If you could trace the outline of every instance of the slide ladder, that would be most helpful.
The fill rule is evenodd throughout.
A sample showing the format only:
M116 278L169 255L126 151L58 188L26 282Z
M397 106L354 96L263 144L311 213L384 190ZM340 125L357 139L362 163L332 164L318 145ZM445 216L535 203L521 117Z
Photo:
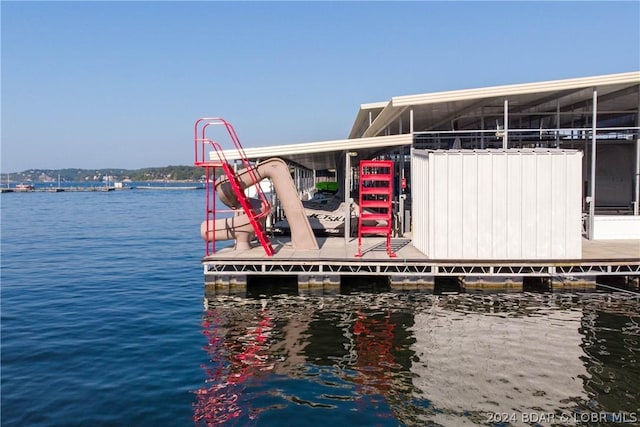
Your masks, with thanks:
M216 196L215 185L209 185L214 182L216 178L216 168L222 168L222 162L204 162L204 164L195 164L198 166L205 168L205 173L206 185L205 183L206 200L205 204L206 208L206 229L207 235L214 234L212 228L212 223L214 225L217 214L221 212L216 209ZM215 253L215 239L209 240L205 238L205 254L208 255Z
M390 257L397 257L391 249L392 218L393 214L392 204L393 200L393 161L371 160L361 160L359 166L359 211L358 234L358 251L355 256L362 257L362 234L386 235L386 251Z
M217 213L216 209L215 170L220 167L226 176L234 194L250 223L258 240L268 256L272 256L275 251L265 231L262 220L270 212L269 203L259 184L260 180L253 165L249 162L233 126L223 118L201 118L196 121L194 127L194 152L195 158L194 165L205 168L206 172L206 211L207 235L209 235L209 224L213 224ZM259 202L262 207L261 211L256 211L250 202L243 189L234 170L226 159L221 144L205 137L207 127L212 125L224 126L232 143L239 155L243 170L247 171L250 177L251 185L255 186ZM206 256L215 252L215 241L207 242L206 247ZM214 152L217 160L211 159ZM206 158L208 154L210 158Z

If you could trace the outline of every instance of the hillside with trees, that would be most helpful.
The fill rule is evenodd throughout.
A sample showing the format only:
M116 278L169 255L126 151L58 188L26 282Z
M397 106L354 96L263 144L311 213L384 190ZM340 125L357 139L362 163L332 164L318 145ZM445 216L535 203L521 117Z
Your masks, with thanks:
M152 167L132 170L112 168L106 169L80 169L76 168L58 169L32 169L8 174L4 173L0 175L0 183L5 185L8 181L13 182L57 182L59 178L63 182L85 182L118 181L187 181L191 182L196 181L200 181L204 179L204 169L192 166L167 166L165 167Z

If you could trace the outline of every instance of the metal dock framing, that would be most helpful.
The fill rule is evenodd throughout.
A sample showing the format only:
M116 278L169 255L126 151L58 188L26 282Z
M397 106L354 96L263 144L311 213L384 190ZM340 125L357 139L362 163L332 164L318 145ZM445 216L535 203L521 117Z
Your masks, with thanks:
M441 284L458 291L495 290L522 291L533 285L551 290L595 288L596 282L614 285L629 289L637 289L640 278L640 240L598 241L583 240L582 258L574 260L441 260L429 259L412 245L410 239L392 239L392 249L397 255L396 259L388 257L385 238L363 238L362 257L354 257L358 250L357 238L346 244L343 238L319 238L320 250L294 250L287 237L271 238L276 254L267 258L260 246L247 250L222 249L202 259L207 290L216 292L241 291L252 281L271 281L276 288L279 283L297 284L298 290L337 290L342 285L364 279L388 284L390 289L434 291Z

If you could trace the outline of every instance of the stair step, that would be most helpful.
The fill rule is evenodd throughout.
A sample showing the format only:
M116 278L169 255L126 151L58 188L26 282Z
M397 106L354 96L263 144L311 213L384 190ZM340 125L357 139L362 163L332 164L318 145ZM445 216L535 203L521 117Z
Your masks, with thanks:
M378 194L388 196L392 194L392 190L394 190L390 187L362 187L360 190L360 194L363 195L367 195Z
M362 200L360 206L363 208L389 208L389 204L388 201L384 200Z
M386 174L372 173L374 174L364 174L360 176L360 180L363 181L371 181L390 182L393 178L393 176L389 174L384 173Z
M392 166L393 162L388 160L367 160L365 161L361 161L361 167L366 168L392 168ZM366 162L366 165L362 165L363 162Z
M380 234L385 235L389 233L390 229L390 227L382 227L362 226L364 227L360 227L360 233L363 234Z
M390 221L391 217L391 213L370 213L364 212L360 214L360 218L364 221L365 220L386 221Z

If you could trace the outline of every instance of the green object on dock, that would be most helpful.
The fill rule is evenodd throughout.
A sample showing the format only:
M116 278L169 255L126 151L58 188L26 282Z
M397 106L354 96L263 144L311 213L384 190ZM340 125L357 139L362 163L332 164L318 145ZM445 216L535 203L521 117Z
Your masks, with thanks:
M334 193L338 191L338 183L334 181L328 181L324 182L317 182L316 185L316 190L321 191L332 192Z

